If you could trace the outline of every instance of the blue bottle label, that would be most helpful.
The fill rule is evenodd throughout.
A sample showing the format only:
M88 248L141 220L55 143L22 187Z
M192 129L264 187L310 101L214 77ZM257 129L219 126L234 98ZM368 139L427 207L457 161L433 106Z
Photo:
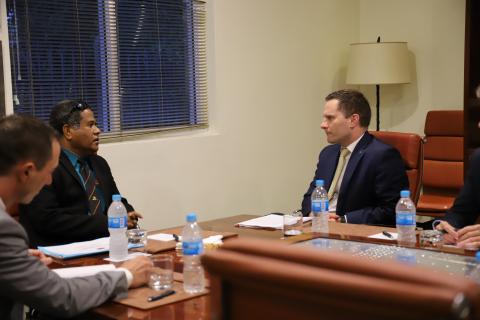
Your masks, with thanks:
M127 217L125 216L123 217L109 217L108 220L108 228L127 228Z
M328 200L313 200L312 202L312 206L311 210L314 212L324 212L328 211L329 204Z
M201 240L199 241L195 241L187 242L183 241L182 244L183 255L200 255L203 251L203 241Z
M413 214L410 212L403 212L399 211L396 215L396 224L400 226L415 226L416 224L416 219L415 214Z

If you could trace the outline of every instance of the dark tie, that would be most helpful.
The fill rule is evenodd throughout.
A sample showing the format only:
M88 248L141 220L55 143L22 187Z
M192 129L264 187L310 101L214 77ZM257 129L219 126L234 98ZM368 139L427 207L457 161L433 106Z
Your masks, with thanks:
M80 166L80 173L83 179L84 185L88 199L89 203L90 213L91 215L95 215L99 211L100 207L100 198L98 194L98 182L93 174L93 173L86 161L78 159L78 162Z

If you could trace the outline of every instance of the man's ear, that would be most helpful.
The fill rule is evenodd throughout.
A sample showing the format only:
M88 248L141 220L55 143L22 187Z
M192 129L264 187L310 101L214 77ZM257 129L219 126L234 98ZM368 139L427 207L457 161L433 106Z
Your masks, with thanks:
M351 128L356 127L360 125L360 118L359 114L353 113L355 114L352 114L350 118L352 126L351 127Z
M68 124L64 124L62 128L63 135L67 141L72 139L72 129Z
M26 182L30 177L33 171L36 167L34 163L30 161L26 161L28 162L22 162L18 164L17 165L15 169L15 173L17 177L17 180L21 182Z

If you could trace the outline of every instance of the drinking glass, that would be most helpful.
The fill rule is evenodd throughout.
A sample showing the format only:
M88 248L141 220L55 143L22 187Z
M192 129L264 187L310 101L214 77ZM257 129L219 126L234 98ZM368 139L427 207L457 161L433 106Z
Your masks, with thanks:
M293 211L295 212L285 214L283 217L283 230L284 236L291 236L298 235L303 233L303 216L301 211Z
M162 254L160 255L152 256L151 260L153 264L153 268L150 274L149 281L149 287L155 290L162 290L171 289L173 285L173 279L174 269L173 256L166 254Z
M143 229L128 229L127 232L128 243L135 246L136 251L140 251L143 252L146 250L147 242L147 231ZM140 247L136 247L140 245L143 245Z

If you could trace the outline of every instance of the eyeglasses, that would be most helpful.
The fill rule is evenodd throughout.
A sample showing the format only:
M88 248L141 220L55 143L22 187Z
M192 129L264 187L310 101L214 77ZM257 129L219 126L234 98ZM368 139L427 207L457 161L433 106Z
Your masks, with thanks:
M63 121L61 121L65 124L66 124L70 123L70 119L75 112L82 112L83 110L90 109L90 106L84 102L82 101L78 101L77 103L72 106L70 110L66 115L62 117Z
M86 103L82 102L79 102L73 106L69 113L71 114L75 111L82 111L90 108Z

